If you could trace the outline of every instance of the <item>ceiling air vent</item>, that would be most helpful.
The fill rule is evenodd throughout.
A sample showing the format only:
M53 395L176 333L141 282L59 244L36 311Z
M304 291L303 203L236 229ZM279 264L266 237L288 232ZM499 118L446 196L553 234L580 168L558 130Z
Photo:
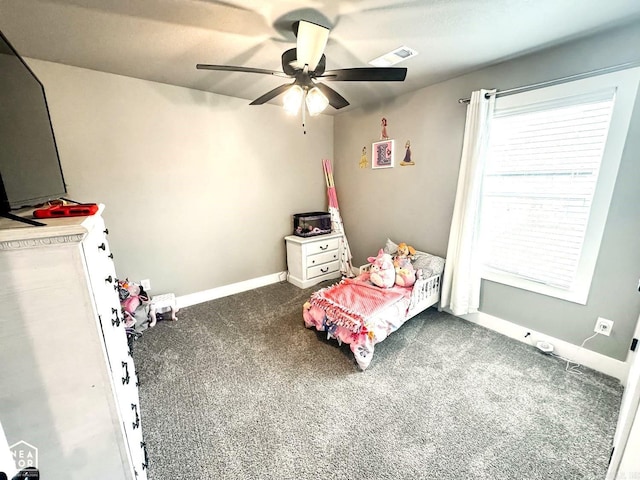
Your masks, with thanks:
M418 54L419 53L415 50L405 46L402 46L369 62L369 64L378 67L389 67Z

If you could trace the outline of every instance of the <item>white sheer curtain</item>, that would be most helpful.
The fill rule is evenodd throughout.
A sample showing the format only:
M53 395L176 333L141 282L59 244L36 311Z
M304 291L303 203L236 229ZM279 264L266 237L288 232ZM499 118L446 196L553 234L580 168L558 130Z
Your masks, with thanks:
M442 286L441 301L441 308L447 309L457 316L478 311L480 290L480 264L477 249L478 228L482 183L486 152L488 148L490 125L495 103L495 94L486 99L486 94L495 92L495 90L479 90L472 93L467 110L463 145L457 189Z

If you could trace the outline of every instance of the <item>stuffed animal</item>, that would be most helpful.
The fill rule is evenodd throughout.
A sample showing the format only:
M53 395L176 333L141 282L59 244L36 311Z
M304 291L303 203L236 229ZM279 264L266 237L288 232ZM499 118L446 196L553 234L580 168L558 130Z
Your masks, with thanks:
M395 283L400 286L409 287L415 284L416 278L416 273L410 259L414 256L417 250L403 242L398 245L398 249L393 259L393 262L395 270Z
M125 281L119 281L119 295L124 316L125 326L129 328L133 328L136 332L140 333L149 327L153 327L156 322L156 311L154 305L150 303L148 295L140 285L130 282L126 279Z
M407 267L401 268L395 267L395 283L399 286L405 287L409 287L414 285L416 281L416 273L412 265L408 263Z
M411 260L414 255L416 254L416 250L411 246L407 245L407 244L403 242L398 245L397 253L396 251L394 260L399 259L407 259Z
M389 288L393 286L395 282L395 271L391 255L384 253L382 249L380 249L377 257L368 257L368 261L372 264L370 271L370 281L375 285L382 288Z

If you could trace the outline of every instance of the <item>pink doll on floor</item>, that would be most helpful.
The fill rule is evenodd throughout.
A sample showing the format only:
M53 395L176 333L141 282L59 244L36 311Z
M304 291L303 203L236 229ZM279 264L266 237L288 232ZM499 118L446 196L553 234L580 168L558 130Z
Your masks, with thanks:
M137 331L142 332L147 328L155 325L157 320L155 307L149 301L149 297L140 285L126 281L119 281L121 304L124 315L125 326L133 328Z

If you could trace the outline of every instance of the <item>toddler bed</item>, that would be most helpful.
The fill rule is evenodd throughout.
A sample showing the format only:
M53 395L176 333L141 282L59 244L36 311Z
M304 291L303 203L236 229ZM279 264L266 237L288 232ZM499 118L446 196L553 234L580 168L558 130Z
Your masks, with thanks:
M441 277L444 267L444 259L422 252L417 252L412 262L418 271L417 280L412 287L394 286L390 288L380 288L369 281L370 264L360 268L360 274L354 279L344 279L339 283L314 292L302 308L305 327L327 332L327 338L334 338L340 343L348 343L358 365L363 371L369 366L373 357L375 345L383 340L414 316L439 302ZM388 241L384 252L393 253L394 242Z

